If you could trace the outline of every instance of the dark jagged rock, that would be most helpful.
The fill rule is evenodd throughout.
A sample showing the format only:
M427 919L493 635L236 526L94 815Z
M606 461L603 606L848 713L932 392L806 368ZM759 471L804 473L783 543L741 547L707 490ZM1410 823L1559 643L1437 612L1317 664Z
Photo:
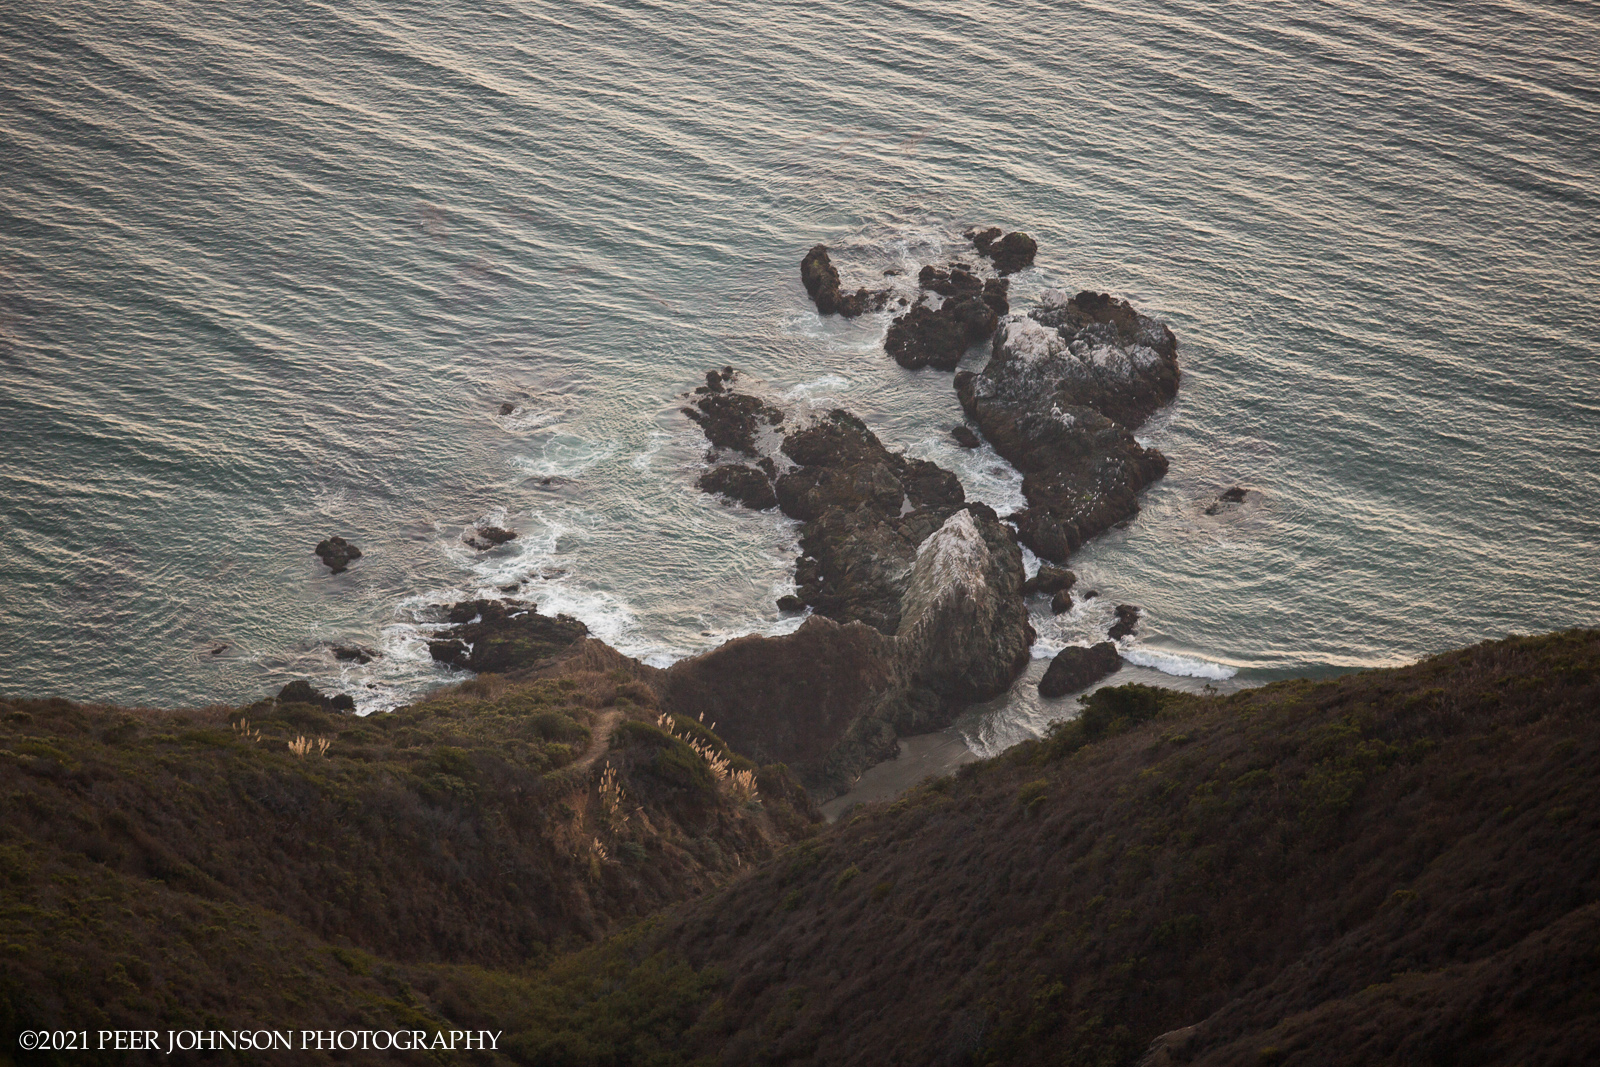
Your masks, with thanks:
M475 549L482 551L486 551L517 538L515 531L495 526L479 526L470 534L463 537L464 542Z
M1140 608L1133 605L1118 605L1115 609L1116 621L1110 629L1108 636L1113 640L1119 640L1134 633L1141 614Z
M963 408L998 452L1024 474L1023 492L1029 506L1014 516L1023 542L1045 559L1061 562L1087 539L1138 513L1137 492L1166 473L1166 457L1135 442L1131 430L1175 395L1179 379L1174 338L1164 325L1137 314L1124 302L1086 292L1068 301L1059 291L1046 291L1043 306L1026 316L1008 319L995 335L992 359L980 374L958 373L955 383Z
M1110 640L1087 648L1074 646L1065 648L1053 658L1038 686L1040 696L1053 699L1089 686L1120 669L1122 662L1115 645Z
M557 654L588 634L586 625L563 614L552 618L538 614L535 603L489 600L474 600L451 605L446 612L447 621L452 624L429 641L429 653L435 661L481 673L500 673L533 666Z
M962 448L973 449L980 447L981 439L972 428L964 424L960 424L953 428L951 432L952 436Z
M794 594L787 594L776 599L776 605L780 612L787 614L796 614L804 611L807 605L804 600Z
M818 244L809 251L801 262L801 277L808 294L822 314L837 314L847 318L859 316L866 311L881 308L887 297L887 291L870 291L862 287L853 293L842 292L839 273L832 263L826 246Z
M991 335L998 323L998 317L993 308L979 296L960 296L947 299L936 311L920 303L891 323L885 341L886 352L903 367L914 370L928 365L941 370L954 370L967 349Z
M345 662L354 662L361 665L366 665L382 655L374 650L358 645L349 645L347 646L333 646L332 651L337 660Z
M1206 515L1216 515L1231 505L1236 505L1244 502L1248 492L1241 487L1236 486L1224 491L1210 504L1204 510Z
M361 558L362 553L358 547L336 534L318 543L314 550L315 554L327 565L334 574L342 573L355 560Z
M1053 593L1050 606L1052 613L1057 615L1069 612L1072 608L1071 590L1063 589Z
M764 510L778 506L778 502L769 475L760 470L740 464L724 464L704 473L698 481L699 487L705 492L718 494L753 510Z
M1037 253L1037 243L1028 235L1019 231L1001 236L1001 231L997 227L978 231L971 231L967 234L980 254L991 259L1000 273L1005 274L1015 273L1033 264Z
M758 455L757 436L763 425L775 427L781 424L784 418L783 412L755 396L730 390L712 393L701 387L695 400L682 412L700 425L713 447L737 451L753 456Z
M306 704L328 710L352 713L355 709L354 699L347 694L338 694L331 697L321 693L306 680L297 680L287 684L280 690L277 699L280 704Z
M782 451L799 465L779 478L775 489L783 512L804 522L800 540L803 556L796 573L797 593L820 614L840 621L863 620L888 635L899 626L900 601L920 544L966 501L958 478L934 464L890 453L860 419L837 409L784 439Z
M501 404L498 410L499 416L508 416L514 413L516 407L514 403L508 401Z
M1026 582L1023 589L1025 595L1043 594L1050 595L1070 590L1076 582L1078 576L1072 571L1046 564L1041 566L1037 574Z

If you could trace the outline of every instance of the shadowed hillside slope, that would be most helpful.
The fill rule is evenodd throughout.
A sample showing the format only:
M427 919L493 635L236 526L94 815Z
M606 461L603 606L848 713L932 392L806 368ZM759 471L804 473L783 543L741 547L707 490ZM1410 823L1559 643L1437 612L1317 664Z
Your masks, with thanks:
M598 944L541 962L484 946L534 922L530 901L490 901L493 863L460 863L460 909L441 905L438 922L458 940L423 950L360 926L349 936L282 885L281 896L237 890L219 863L204 869L158 819L139 823L149 843L60 810L44 816L18 795L65 798L124 788L137 767L92 773L104 745L136 743L174 797L222 795L210 762L310 785L314 760L229 747L226 726L192 738L174 724L133 742L105 740L119 713L51 705L15 707L6 723L5 1009L12 1027L108 1017L318 1026L320 1020L426 1019L504 1031L497 1060L535 1064L1115 1064L1586 1063L1600 1053L1600 630L1491 642L1406 667L1203 699L1134 685L1100 690L1056 733L846 818L711 891ZM761 814L718 793L672 817L697 767L688 746L632 712L607 751L627 784L659 831L693 857L692 810L724 855L746 840L752 850L717 867L701 844L703 885L808 823L764 793ZM599 916L644 907L648 874L619 859L622 837L589 876L564 883ZM230 845L232 867L270 862L288 846L280 831ZM403 757L419 781L446 772L419 751ZM683 719L668 726L717 753L721 742ZM361 730L421 729L404 714ZM444 856L473 852L455 830ZM372 877L373 894L397 891Z
M726 1063L851 1064L1122 1064L1585 1063L1600 1053L1600 631L1581 631L1481 645L1407 667L1201 699L1133 686L1100 691L1077 723L885 805L863 810L724 891L679 908L641 947L688 960L716 981L674 1054ZM566 1053L593 1024L575 1011L570 1045L550 1044L543 1062L626 1062Z

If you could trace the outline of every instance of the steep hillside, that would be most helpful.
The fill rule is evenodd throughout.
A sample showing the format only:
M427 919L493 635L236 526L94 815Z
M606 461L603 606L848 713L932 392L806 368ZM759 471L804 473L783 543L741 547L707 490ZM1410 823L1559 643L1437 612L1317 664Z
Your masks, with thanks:
M1200 700L1133 686L1100 691L1078 723L889 804L865 810L716 895L685 905L634 950L689 961L711 987L671 1045L675 1062L834 1064L1132 1064L1148 1053L1152 1064L1582 1063L1600 1053L1600 631L1491 643L1401 668ZM626 1063L639 1052L595 1053L597 1033L625 1049L632 1035L598 1027L590 1013L618 1010L603 997L568 1017L569 1044L552 1043L536 1062Z

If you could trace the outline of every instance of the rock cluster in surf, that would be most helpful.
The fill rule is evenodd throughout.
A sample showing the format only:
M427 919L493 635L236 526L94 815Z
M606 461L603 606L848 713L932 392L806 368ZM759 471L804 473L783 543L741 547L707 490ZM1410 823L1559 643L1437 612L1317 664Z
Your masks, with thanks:
M918 300L889 325L886 352L905 367L953 370L973 347L992 338L991 360L980 372L956 374L955 389L971 424L952 431L962 447L979 447L983 438L1023 473L1027 507L1003 520L985 505L969 502L953 472L888 449L862 420L842 408L803 416L748 388L731 366L710 370L681 410L699 425L710 447L699 488L750 509L779 509L802 524L794 594L780 599L780 610L813 612L793 634L742 637L648 676L666 708L714 720L726 740L756 760L787 762L819 794L841 793L862 769L897 752L897 736L944 726L962 707L1003 693L1026 665L1034 637L1024 598L1045 595L1056 613L1071 609L1075 574L1049 564L1025 581L1021 544L1059 564L1084 540L1137 512L1136 492L1166 471L1164 456L1135 442L1131 431L1174 396L1178 383L1175 339L1167 328L1107 294L1046 292L1038 308L1011 314L1008 276L1033 264L1037 245L1027 234L969 230L979 260L926 266L917 274ZM429 641L435 660L475 671L525 671L573 646L588 632L575 619L541 617L532 603L476 600L446 608L450 626ZM886 306L891 289L846 289L826 247L818 244L801 261L801 282L821 313L853 317ZM1057 696L1091 684L1121 664L1109 640L1089 649L1067 648L1052 663L1040 691ZM1139 609L1119 605L1111 640L1131 634Z

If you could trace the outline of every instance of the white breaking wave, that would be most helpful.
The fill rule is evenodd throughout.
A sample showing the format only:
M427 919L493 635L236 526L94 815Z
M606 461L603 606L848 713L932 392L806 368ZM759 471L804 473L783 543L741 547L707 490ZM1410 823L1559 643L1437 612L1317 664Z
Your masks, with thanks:
M1177 677L1189 677L1222 680L1234 677L1238 672L1238 668L1195 657L1143 648L1119 648L1119 653L1125 661L1138 666L1147 667Z

